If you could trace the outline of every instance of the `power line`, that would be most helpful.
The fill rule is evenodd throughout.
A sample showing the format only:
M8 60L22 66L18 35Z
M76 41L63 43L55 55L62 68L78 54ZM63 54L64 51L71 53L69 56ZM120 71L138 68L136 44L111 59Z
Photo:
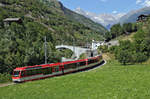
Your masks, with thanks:
M47 64L47 45L46 36L44 37L45 41L44 46L45 44L44 48L45 52L45 64Z

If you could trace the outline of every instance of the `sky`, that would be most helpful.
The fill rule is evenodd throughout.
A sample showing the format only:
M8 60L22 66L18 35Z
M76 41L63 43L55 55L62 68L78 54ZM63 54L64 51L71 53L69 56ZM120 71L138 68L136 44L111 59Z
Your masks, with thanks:
M106 13L115 14L122 13L126 13L132 10L135 10L146 6L150 6L150 0L58 0L62 2L64 6L72 10L75 10L76 8L80 8L85 11L87 11L98 14Z

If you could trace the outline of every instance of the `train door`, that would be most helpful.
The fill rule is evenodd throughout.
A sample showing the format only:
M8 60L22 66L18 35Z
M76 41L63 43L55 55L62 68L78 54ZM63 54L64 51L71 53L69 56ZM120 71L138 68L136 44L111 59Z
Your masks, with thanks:
M77 72L79 69L80 65L79 61L77 64L76 62Z
M63 75L64 73L64 66L61 65L60 67L62 72Z

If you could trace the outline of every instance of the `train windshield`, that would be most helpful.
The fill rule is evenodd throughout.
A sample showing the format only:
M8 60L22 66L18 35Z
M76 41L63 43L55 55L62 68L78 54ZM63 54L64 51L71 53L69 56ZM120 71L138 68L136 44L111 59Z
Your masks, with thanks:
M13 77L14 76L15 77L19 77L20 71L14 71Z

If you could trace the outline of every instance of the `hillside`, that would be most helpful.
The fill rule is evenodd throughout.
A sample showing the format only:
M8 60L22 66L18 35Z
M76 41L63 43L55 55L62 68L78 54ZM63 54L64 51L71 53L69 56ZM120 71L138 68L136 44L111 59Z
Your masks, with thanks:
M128 35L122 35L118 37L117 36L114 40L113 38L112 41L118 40L119 41L123 40L121 41L128 40L133 41L134 37L134 35L137 33L135 32L132 33Z
M1 9L5 10L7 9L6 13L8 13L8 14L3 17L3 19L9 17L23 17L33 19L34 22L37 22L41 24L47 28L52 32L55 39L64 40L62 39L64 38L71 39L69 40L65 40L63 41L67 41L64 43L71 43L69 42L73 38L80 41L85 41L85 37L86 39L90 39L89 41L95 38L96 39L103 39L102 35L107 31L102 25L95 23L89 19L76 13L66 8L59 2L55 0L34 0L29 2L28 0L27 0L25 4L24 0L19 1L13 0L7 0L9 1L2 0L1 3L2 8ZM61 33L63 33L63 35L60 36ZM36 3L34 5L34 2L38 2ZM9 14L9 11L10 12L12 13ZM42 7L37 7L40 6Z
M11 72L13 68L28 65L43 64L44 62L44 36L48 36L47 37L48 62L50 63L52 62L56 62L60 61L60 53L56 51L55 46L55 45L60 44L68 44L72 45L74 40L76 45L80 45L82 46L88 42L86 41L92 41L92 39L100 40L104 39L102 35L106 30L100 25L98 25L90 20L84 17L79 15L79 16L62 6L58 1L54 0L1 0L0 3L0 37L1 35L0 41L0 45L2 45L0 49L0 73L9 72ZM7 26L5 21L3 20L7 18L18 18L22 19L20 23L13 22L9 22L8 21ZM95 30L88 26L92 26L96 27ZM80 20L78 21L76 20L77 16ZM68 11L66 15L65 13L66 9ZM80 21L83 19L84 24ZM62 9L65 8L65 10Z
M108 37L113 37L113 35L115 39L120 40L119 45L120 46L115 46L111 48L110 47L110 52L115 54L115 59L116 59L122 64L126 65L138 63L142 63L150 60L148 60L150 57L150 45L149 47L150 39L150 17L146 17L148 18L144 20L136 23L131 23L123 24L122 26L119 24L114 25L111 29L110 33L107 33ZM111 35L109 36L108 34L109 34Z
M124 24L123 23L137 22L136 21L138 16L142 14L150 14L150 7L146 7L144 8L143 8L136 10L131 11L122 17L121 16L120 23Z

